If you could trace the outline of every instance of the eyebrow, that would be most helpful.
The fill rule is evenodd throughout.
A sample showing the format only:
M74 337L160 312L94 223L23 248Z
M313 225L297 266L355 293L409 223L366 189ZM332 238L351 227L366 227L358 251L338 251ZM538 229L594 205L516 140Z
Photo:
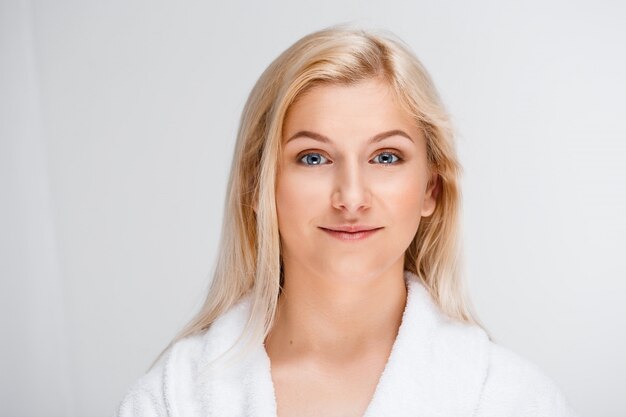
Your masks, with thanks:
M318 133L310 131L302 130L304 131L299 131L290 137L285 143L285 144L295 139L302 137L306 137L325 143L331 143L332 141L327 137ZM401 136L406 138L413 142L413 140L408 134L403 131L398 129L388 131L379 133L368 140L371 143L375 143L392 136Z

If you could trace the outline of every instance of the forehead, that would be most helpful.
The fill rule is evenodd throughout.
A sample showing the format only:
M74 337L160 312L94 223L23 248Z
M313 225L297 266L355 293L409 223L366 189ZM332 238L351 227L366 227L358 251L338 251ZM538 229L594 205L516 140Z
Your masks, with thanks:
M300 97L291 105L286 114L283 126L283 141L297 130L312 130L325 135L343 137L369 137L386 130L399 129L406 131L413 137L419 136L419 129L416 122L401 105L390 86L381 79L367 79L351 85L325 84L313 87Z

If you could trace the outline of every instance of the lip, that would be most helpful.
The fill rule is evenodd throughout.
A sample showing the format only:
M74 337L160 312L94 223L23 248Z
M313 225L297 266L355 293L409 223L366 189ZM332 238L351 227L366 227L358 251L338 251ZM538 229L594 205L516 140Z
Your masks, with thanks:
M330 235L340 240L345 241L357 241L365 239L369 237L377 232L383 228L373 228L369 229L363 228L360 230L356 227L353 228L358 230L353 232L348 231L329 229L321 227L321 229Z
M377 229L381 227L357 224L355 225L344 225L333 227L328 227L326 228L322 227L323 229L337 231L355 233L353 232L367 231Z

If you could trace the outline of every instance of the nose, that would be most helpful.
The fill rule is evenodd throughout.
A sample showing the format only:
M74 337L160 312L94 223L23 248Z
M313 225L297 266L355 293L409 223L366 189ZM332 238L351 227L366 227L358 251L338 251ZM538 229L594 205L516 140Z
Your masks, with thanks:
M353 215L359 215L361 211L370 207L371 203L371 194L363 171L356 160L351 163L345 163L342 168L337 171L335 186L332 195L332 206L340 210L345 211Z

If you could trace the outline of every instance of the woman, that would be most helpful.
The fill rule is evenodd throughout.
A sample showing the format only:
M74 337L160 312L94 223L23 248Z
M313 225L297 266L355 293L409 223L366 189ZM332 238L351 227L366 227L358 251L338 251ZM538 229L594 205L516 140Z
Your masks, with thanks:
M217 266L206 301L201 311L157 358L151 369L132 386L119 407L118 416L469 416L575 416L554 382L531 363L494 343L471 311L460 273L459 215L461 167L456 155L449 119L429 75L407 45L389 33L336 26L305 36L280 55L259 78L244 108L233 161Z

